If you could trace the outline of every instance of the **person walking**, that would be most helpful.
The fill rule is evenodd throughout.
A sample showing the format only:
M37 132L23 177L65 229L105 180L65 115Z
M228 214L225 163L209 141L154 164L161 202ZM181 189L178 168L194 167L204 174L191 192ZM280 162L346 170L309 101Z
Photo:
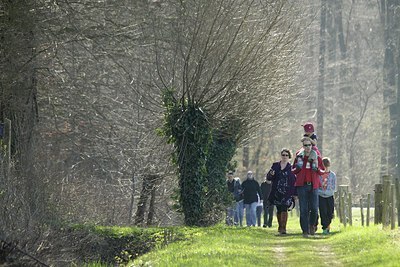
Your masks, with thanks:
M255 179L252 171L248 171L247 173L246 180L244 180L242 184L243 200L244 205L245 209L246 219L246 225L249 226L255 226L256 224L256 209L258 201L258 196L262 196L262 195L259 184Z
M313 164L315 160L310 158L312 147L312 143L310 137L303 137L301 140L303 146L303 150L301 153L297 152L293 165L292 171L296 176L296 181L295 185L299 201L300 211L300 223L304 238L315 234L315 226L318 214L318 199L319 201L318 192L320 185L319 175L324 174L324 167L320 156L317 157L318 164Z
M286 234L286 227L288 216L288 208L293 204L294 198L296 194L295 185L296 178L292 171L292 167L289 161L291 157L291 153L289 149L285 148L281 150L281 160L273 163L270 170L266 176L268 180L272 181L272 185L271 192L269 196L269 201L276 206L277 210L278 230L278 234Z
M228 175L228 178L226 182L227 184L228 191L232 194L234 201L234 203L227 208L226 224L231 225L242 226L244 209L242 193L242 189L240 179L239 177L233 177L234 175L233 171L229 171L227 177Z
M265 180L261 183L261 190L263 197L263 210L264 214L263 219L263 227L272 227L273 216L274 206L268 199L272 188L272 182L266 178L268 177L266 176L265 176Z
M334 212L334 193L336 190L336 174L330 170L331 162L330 158L325 157L321 160L325 168L325 173L319 176L320 180L320 187L318 191L319 197L319 210L321 221L322 229L324 235L329 234L330 230L330 225L333 218Z

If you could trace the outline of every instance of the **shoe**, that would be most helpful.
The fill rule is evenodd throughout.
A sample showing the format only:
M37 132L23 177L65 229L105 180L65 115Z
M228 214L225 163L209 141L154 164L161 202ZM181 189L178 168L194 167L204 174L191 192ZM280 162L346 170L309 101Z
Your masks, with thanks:
M277 215L278 227L278 233L280 234L282 231L282 226L281 213L277 214L279 213L277 213L276 217Z
M326 235L330 234L329 233L329 230L327 229L323 229L323 233L321 234Z
M309 225L309 234L311 235L315 235L315 226L313 225Z
M309 237L307 233L303 233L302 235L304 238L308 238Z
M268 226L264 224L263 227L264 228L266 228Z
M286 228L288 216L288 213L286 212L281 212L281 223L282 225L281 234L286 234Z

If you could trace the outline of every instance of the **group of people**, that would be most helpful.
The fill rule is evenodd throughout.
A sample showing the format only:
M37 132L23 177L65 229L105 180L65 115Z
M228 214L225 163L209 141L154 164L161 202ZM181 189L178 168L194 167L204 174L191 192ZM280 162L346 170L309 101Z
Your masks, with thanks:
M248 171L246 179L241 183L239 176L234 178L234 172L228 171L227 188L233 195L235 202L233 207L228 208L227 219L227 224L242 226L244 209L246 213L246 226L261 226L261 212L264 212L264 227L271 227L273 212L275 205L278 224L278 234L286 234L286 227L289 209L294 207L296 198L298 199L300 214L300 224L304 238L315 234L318 223L318 217L320 217L323 234L329 234L330 226L334 213L334 193L336 189L336 174L330 170L331 160L327 157L323 157L317 147L317 137L312 123L308 122L303 125L305 133L301 140L302 146L295 154L293 164L291 164L292 154L290 150L286 148L282 149L280 153L281 159L273 164L265 176L265 180L260 185L254 177L252 171Z

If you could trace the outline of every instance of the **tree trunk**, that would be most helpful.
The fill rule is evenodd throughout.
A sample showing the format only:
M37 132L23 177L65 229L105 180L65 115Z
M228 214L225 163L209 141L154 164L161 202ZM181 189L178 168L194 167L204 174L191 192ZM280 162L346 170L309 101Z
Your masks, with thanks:
M381 0L380 2L381 20L384 27L384 35L385 53L383 71L384 71L383 80L384 87L383 94L383 101L388 106L384 106L384 112L389 115L389 119L384 121L382 129L383 131L383 146L381 159L382 163L382 174L387 174L397 176L398 174L398 168L396 168L397 158L397 148L394 152L393 147L398 147L396 141L398 132L397 128L398 120L398 104L396 94L398 95L396 84L396 75L398 75L398 71L395 60L394 50L399 41L395 10L400 8L400 4L393 0Z
M29 231L33 221L37 219L42 219L43 210L46 206L44 190L40 180L35 176L34 167L34 130L38 117L38 111L36 97L36 57L34 29L36 27L33 16L34 5L28 1L3 1L2 12L0 24L1 33L0 52L3 60L0 67L1 79L1 94L0 121L11 120L12 128L11 151L11 159L15 164L15 176L7 180L7 184L1 185L2 188L7 188L4 198L10 201L9 205L14 207L10 210L7 206L1 215L10 218L14 229L21 227ZM17 223L23 223L23 225L16 226Z
M135 217L135 225L142 225L144 222L145 215L147 208L147 204L150 194L151 196L152 191L155 186L155 183L158 177L158 175L150 174L146 174L148 175L145 175L143 180L141 194L138 203L138 205Z
M147 226L149 226L153 225L154 218L155 212L155 207L156 191L157 187L155 186L154 186L151 192L151 197L150 201L148 214L147 221Z
M343 98L344 92L349 90L348 86L346 86L347 82L347 49L345 41L345 35L343 27L342 6L342 0L337 0L335 21L337 29L339 49L340 53L339 76L339 84L340 84L337 101L337 108L338 113L336 116L336 123L337 129L335 138L336 140L336 149L335 154L337 170L336 171L337 176L338 184L342 184L342 171L345 165L345 160L343 156L344 155L340 145L339 145L344 139L344 118L343 113L344 107Z
M128 224L130 224L132 220L133 212L134 203L135 187L135 174L132 175L131 184L131 197L129 209L128 222Z
M327 0L321 0L321 8L320 35L319 58L319 68L318 87L317 110L317 132L319 137L318 142L318 148L323 155L323 141L324 111L324 104L325 70L325 66L326 34L326 28L327 6Z

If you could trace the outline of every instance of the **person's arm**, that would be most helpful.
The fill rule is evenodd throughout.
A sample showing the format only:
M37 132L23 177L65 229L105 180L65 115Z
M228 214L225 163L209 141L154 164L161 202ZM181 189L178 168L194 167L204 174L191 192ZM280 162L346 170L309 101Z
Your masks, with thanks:
M263 198L263 196L260 185L256 180L258 188L259 200L261 201Z
M291 189L292 187L291 195L297 197L297 191L295 185L296 179L296 175L293 174L293 172L289 174L291 179Z
M298 157L296 156L292 166L292 171L294 174L298 174L301 170L300 166L298 164Z
M275 162L271 167L267 174L266 173L267 180L271 181L275 179L275 171L274 166L275 168Z
M318 156L317 159L318 157L318 169L315 171L320 175L321 175L325 173L325 168L322 161L321 157Z

